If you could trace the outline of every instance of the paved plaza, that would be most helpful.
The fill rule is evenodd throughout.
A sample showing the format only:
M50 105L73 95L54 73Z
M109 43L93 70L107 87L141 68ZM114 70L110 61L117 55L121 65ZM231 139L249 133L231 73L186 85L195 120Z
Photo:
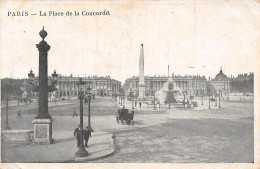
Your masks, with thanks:
M169 110L165 108L159 111L153 111L149 109L136 109L134 117L134 126L123 125L116 122L116 117L119 104L110 98L98 98L91 101L91 125L94 130L93 137L90 138L90 145L89 152L94 151L93 147L103 143L98 138L98 136L106 135L108 140L115 133L115 140L116 152L107 158L97 159L90 162L105 163L123 163L127 162L148 163L158 162L173 163L196 163L200 162L207 163L250 163L254 161L254 116L253 101L241 102L243 101L229 102L223 101L222 103L224 108L208 110L209 109L195 110L173 109ZM3 162L50 162L50 158L55 162L74 162L76 149L76 141L72 134L75 128L79 123L79 116L72 117L74 106L79 115L79 100L67 100L49 104L49 112L53 119L53 137L56 143L49 145L9 145L2 143L2 152L1 157ZM32 121L37 113L37 106L35 102L30 105L13 106L9 109L9 126L13 129L33 129ZM33 149L35 154L39 153L38 151L49 153L54 152L53 157L40 158L46 161L36 161L32 158L27 158L33 155ZM84 126L87 126L87 105L84 105ZM5 110L3 107L2 112L2 128L4 128L5 120ZM17 119L17 111L20 109L22 113L22 119ZM109 145L107 149L112 149L113 145ZM131 102L126 101L126 105L131 105ZM63 154L58 156L55 154Z

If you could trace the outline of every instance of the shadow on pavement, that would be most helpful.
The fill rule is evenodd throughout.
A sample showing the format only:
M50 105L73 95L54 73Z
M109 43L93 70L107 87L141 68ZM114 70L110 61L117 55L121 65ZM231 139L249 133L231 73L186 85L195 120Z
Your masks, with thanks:
M57 139L54 140L53 144L55 144L65 142L76 141L76 138L72 137L69 138Z

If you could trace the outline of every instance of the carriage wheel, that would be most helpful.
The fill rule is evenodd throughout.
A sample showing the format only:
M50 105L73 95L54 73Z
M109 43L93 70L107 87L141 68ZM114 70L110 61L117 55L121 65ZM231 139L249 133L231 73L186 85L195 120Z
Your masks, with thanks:
M119 119L117 115L116 118L117 123L119 123Z

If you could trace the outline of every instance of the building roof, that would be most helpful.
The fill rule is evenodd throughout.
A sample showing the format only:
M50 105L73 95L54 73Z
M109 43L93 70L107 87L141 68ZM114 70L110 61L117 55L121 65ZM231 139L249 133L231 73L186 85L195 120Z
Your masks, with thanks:
M228 77L222 72L222 68L219 73L216 75L215 80L216 81L227 81L228 79Z

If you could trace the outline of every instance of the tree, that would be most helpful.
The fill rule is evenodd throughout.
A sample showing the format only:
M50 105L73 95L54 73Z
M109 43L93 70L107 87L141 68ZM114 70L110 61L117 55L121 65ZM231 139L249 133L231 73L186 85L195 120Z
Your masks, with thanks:
M207 88L207 94L208 96L213 95L215 89L214 88L212 85L213 84L207 83L206 90Z
M8 97L8 100L15 98L16 98L22 94L22 90L20 88L21 84L20 80L10 79L11 78L6 78L1 80L1 101L6 100Z
M3 102L3 100L6 100L6 120L5 129L9 130L10 128L8 124L8 107L9 109L8 105L9 99L13 97L13 98L20 94L21 94L21 91L19 87L19 83L16 83L20 81L14 79L10 79L6 78L7 79L2 79L1 82L1 102Z

